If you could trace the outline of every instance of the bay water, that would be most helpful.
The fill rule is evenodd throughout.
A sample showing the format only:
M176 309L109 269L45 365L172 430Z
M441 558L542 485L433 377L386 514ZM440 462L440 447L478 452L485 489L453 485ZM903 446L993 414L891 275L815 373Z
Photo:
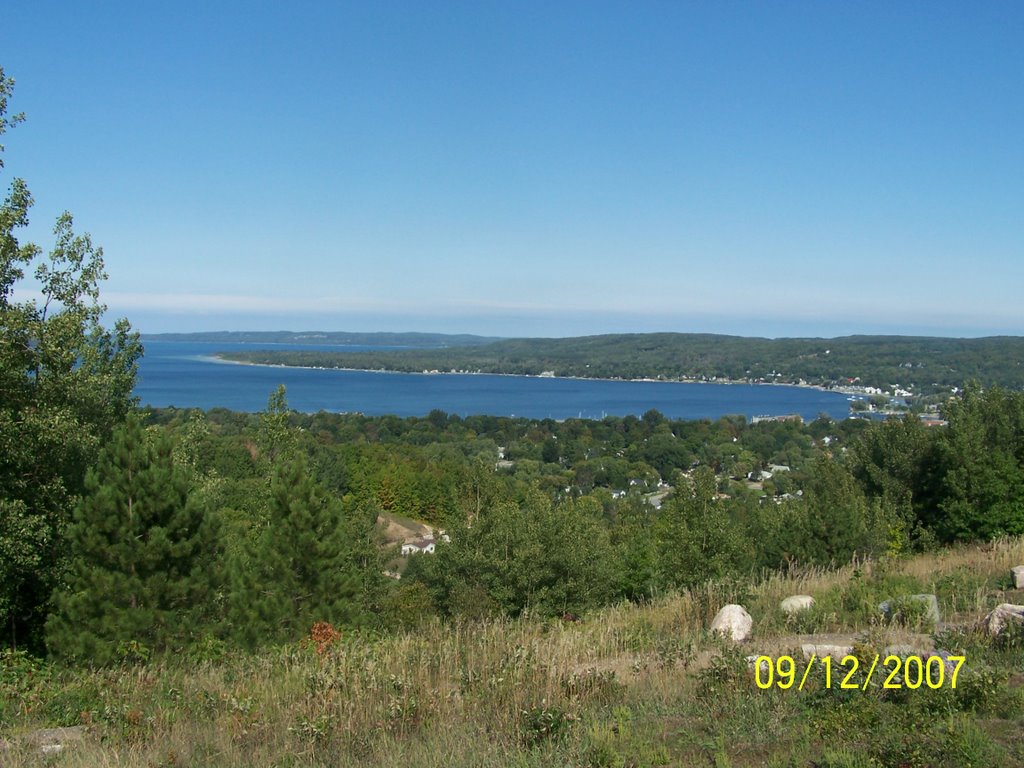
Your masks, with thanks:
M463 416L480 414L555 419L637 415L654 408L670 418L713 419L732 414L747 416L800 414L807 421L823 413L837 419L847 418L849 402L844 394L805 387L766 385L593 380L476 374L437 374L376 372L251 365L220 361L213 356L219 352L268 349L295 349L366 350L372 347L206 342L178 342L147 340L135 391L142 405L209 408L220 407L248 413L263 410L272 391L281 383L286 386L289 408L304 412L357 412L370 415L424 416L435 408Z

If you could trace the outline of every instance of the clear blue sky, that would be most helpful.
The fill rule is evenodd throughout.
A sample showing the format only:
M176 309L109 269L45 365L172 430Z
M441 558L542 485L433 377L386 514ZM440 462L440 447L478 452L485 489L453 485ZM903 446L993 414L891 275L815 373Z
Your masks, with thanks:
M17 82L11 110L26 112L28 121L6 135L4 187L14 174L26 178L37 200L30 235L44 245L54 217L65 207L106 251L106 304L144 331L244 329L417 330L555 336L624 331L708 331L774 336L828 336L858 332L978 335L1024 331L1024 3L627 2L83 3L35 1L9 4L0 15L0 64Z

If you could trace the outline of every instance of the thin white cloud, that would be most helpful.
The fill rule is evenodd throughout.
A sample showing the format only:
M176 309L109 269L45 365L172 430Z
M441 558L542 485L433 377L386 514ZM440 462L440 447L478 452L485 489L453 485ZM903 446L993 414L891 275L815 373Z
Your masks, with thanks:
M174 314L210 314L261 313L286 315L299 313L306 314L357 312L390 308L380 302L363 299L319 297L279 297L224 294L108 292L104 296L104 301L112 309L158 311ZM400 306L394 303L391 308Z
M171 315L212 315L325 316L386 315L419 316L425 318L468 316L622 317L678 319L703 317L760 320L784 320L813 327L818 323L866 324L897 328L930 326L938 330L971 327L1005 328L1008 333L1018 332L1022 325L1020 312L994 306L984 313L951 310L943 314L923 306L906 306L898 309L880 310L867 299L862 302L853 297L836 300L807 295L798 300L775 301L771 295L738 304L720 295L682 297L676 302L666 300L632 301L627 297L603 296L584 301L570 298L554 303L539 301L438 300L428 299L415 301L369 297L330 297L258 296L233 294L108 292L101 298L114 313L153 312Z

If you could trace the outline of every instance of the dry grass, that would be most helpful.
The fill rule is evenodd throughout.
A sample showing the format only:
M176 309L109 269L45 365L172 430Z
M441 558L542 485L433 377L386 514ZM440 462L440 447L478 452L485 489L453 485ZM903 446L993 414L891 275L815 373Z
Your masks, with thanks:
M856 580L874 579L863 562L834 570L816 569L769 576L756 585L712 585L663 597L649 605L619 605L600 611L577 623L523 619L448 625L436 621L412 632L382 637L346 635L319 654L313 644L192 665L178 661L92 672L69 670L52 672L49 680L27 690L22 707L8 705L4 737L13 741L32 728L85 722L91 728L86 740L60 756L60 766L445 765L539 765L609 737L580 726L596 717L615 717L616 707L658 713L659 722L669 723L681 700L694 701L704 669L723 647L705 631L719 606L739 600L752 610L757 638L744 654L798 645L802 635L778 618L776 606L785 595L840 593ZM978 583L995 581L1024 559L1024 539L902 560L885 566L886 574L922 584L942 584L969 575ZM4 767L40 764L37 753L17 748L0 758ZM991 607L992 589L979 585L967 600L976 614ZM824 631L865 630L839 615ZM676 730L663 725L661 734L645 737L672 745ZM557 735L571 730L576 735L569 748ZM903 640L921 641L921 635L904 631Z

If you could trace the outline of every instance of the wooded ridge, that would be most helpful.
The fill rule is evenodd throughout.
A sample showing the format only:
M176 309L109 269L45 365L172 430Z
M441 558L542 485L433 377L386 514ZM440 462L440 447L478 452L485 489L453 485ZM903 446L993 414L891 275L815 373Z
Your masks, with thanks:
M365 351L265 350L222 352L220 358L247 363L331 368L380 369L402 372L446 371L620 379L721 380L815 385L829 387L875 387L883 390L904 389L919 395L947 392L971 380L1016 389L1024 388L1024 337L951 338L899 336L851 336L835 338L755 338L710 334L653 333L601 335L584 337L507 339L457 348Z

